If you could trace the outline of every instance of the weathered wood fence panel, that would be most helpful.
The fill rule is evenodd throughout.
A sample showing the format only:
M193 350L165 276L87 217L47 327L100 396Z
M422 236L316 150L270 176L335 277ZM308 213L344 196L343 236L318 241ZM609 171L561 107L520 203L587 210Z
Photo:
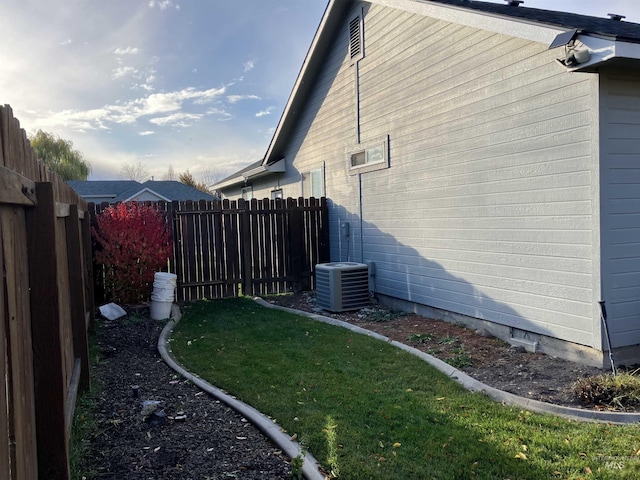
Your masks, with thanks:
M0 281L0 368L4 374L0 396L0 478L10 480L29 480L39 478L69 479L68 443L77 393L89 385L87 330L93 321L93 277L91 260L90 225L86 202L60 179L37 160L24 131L8 106L0 107L0 267L5 272Z
M170 261L173 272L177 274L178 300L189 301L206 298L221 298L237 296L241 294L254 295L274 294L315 288L315 264L329 261L328 211L325 199L298 199L215 201L157 203L155 207L164 212L171 225L175 257ZM93 216L98 214L109 205L104 203L100 205L88 204ZM98 284L94 290L99 293L104 288ZM111 300L106 297L95 297L105 302Z

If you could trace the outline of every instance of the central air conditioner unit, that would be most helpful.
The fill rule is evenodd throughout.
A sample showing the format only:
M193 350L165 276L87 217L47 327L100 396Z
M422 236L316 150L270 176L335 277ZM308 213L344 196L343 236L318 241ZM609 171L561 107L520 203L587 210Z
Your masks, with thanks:
M360 309L369 305L368 276L368 265L352 262L335 262L316 265L316 301L319 308L333 312L337 312Z

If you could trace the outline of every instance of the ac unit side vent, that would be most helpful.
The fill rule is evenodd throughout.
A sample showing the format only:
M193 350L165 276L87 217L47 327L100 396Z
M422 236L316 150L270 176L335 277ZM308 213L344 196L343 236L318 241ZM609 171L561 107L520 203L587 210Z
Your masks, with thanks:
M316 265L316 302L318 307L333 312L337 312L360 309L369 305L368 276L368 265L352 262L335 262Z

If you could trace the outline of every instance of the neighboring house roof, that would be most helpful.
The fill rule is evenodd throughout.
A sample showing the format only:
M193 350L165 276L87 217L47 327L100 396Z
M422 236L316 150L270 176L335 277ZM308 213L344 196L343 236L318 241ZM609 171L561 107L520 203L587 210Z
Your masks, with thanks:
M139 182L130 180L110 180L108 181L67 181L67 184L73 188L79 195L89 201L93 198L100 197L109 197L114 198L124 192L142 185Z
M145 181L139 188L129 190L124 192L114 199L114 201L128 201L145 191L153 193L167 201L185 201L190 200L194 201L205 200L212 200L216 199L213 195L203 192L178 181Z
M559 35L569 30L578 30L571 39L578 41L593 53L589 62L575 67L566 66L569 71L577 70L592 71L604 62L617 61L626 58L640 60L640 24L622 21L610 18L602 18L570 13L538 9L515 5L491 3L467 0L368 0L369 2L445 20L549 44ZM289 136L304 108L307 99L324 64L324 54L330 50L330 46L345 24L345 16L356 0L330 0L325 11L267 151L261 163L257 162L217 183L212 188L220 189L244 182L251 178L247 172L256 171L259 166L263 167L262 175L269 171L268 167L282 160Z
M109 197L112 203L131 200L145 193L149 193L159 199L167 201L184 201L215 200L214 196L196 189L177 181L149 181L142 183L135 181L69 181L68 183L77 193L88 201L90 201L94 198L100 198Z

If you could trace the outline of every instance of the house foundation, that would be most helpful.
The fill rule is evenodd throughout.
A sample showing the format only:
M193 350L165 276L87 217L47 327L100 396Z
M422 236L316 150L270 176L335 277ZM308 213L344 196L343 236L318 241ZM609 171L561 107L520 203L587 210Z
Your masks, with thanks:
M544 335L519 329L437 308L379 294L376 294L376 298L380 304L392 309L414 313L421 316L433 318L454 324L459 324L472 329L484 329L492 335L513 345L524 346L527 351L543 353L570 361L603 369L610 369L610 364L608 352L554 338ZM640 360L640 347L636 346L622 349L616 349L614 353L614 362L616 366L637 364Z

